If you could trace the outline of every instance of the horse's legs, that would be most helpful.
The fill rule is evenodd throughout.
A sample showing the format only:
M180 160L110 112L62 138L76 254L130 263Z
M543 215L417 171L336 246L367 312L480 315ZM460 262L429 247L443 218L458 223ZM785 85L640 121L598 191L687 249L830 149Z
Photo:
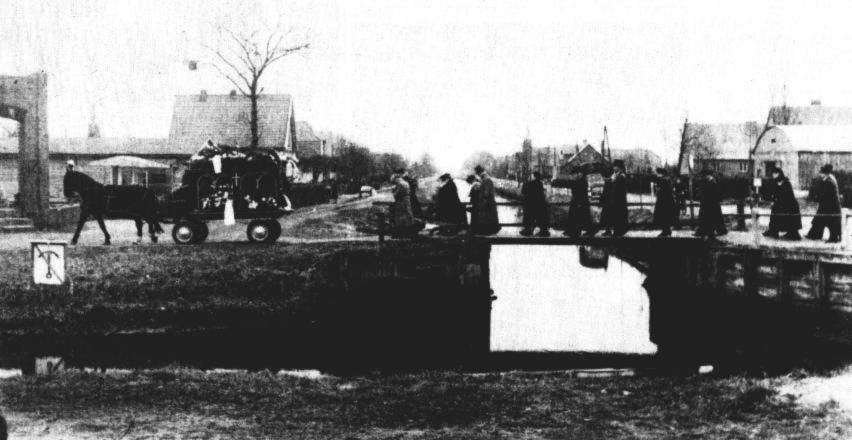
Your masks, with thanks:
M135 224L136 224L137 234L137 239L136 244L141 244L142 242L143 233L142 229L143 225L142 219L137 217L138 218L134 218Z
M102 214L98 213L94 214L94 215L104 235L104 245L108 245L111 244L110 238L111 238L108 232L107 231L103 218Z
M156 243L158 242L158 238L156 232L157 227L156 229L157 224L155 220L149 220L151 219L147 220L148 226L148 230L150 238L152 243Z
M72 245L76 245L80 235L82 229L90 214L88 210L84 208L81 208L80 216L74 233L71 242Z

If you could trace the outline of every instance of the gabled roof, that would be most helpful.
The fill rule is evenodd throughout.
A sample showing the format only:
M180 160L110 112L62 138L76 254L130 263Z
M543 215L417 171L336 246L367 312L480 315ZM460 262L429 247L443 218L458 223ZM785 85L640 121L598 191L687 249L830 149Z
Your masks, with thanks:
M297 137L298 141L313 141L320 140L320 137L316 136L311 125L305 121L296 121L296 129Z
M123 155L119 155L100 160L93 161L88 163L86 167L103 167L110 168L114 167L129 168L141 168L162 169L166 169L170 168L169 165L154 161L133 156Z
M772 127L765 135L763 139L771 139L775 132L780 131L788 138L794 150L800 152L852 152L852 126L848 125L789 125Z
M240 95L176 95L169 137L170 147L176 152L190 155L196 153L206 140L211 139L216 143L238 146L249 146L251 142L250 120L251 102L247 97ZM259 147L284 149L292 151L296 141L295 124L292 100L289 95L278 94L274 95L261 95L258 100Z
M152 155L167 156L180 155L170 149L167 138L94 138L81 137L77 138L51 138L49 142L49 154L105 156L123 154L132 154L138 156ZM17 154L19 150L19 138L0 138L0 154Z
M770 125L852 125L852 107L837 107L817 105L811 105L809 106L774 106L770 108L768 118Z

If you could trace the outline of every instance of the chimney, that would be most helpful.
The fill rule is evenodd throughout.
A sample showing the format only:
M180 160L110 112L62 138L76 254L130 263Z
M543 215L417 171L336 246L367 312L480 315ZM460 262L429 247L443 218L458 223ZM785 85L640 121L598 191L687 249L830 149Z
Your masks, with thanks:
M814 106L821 106L821 100L817 99L813 99L811 102L811 105Z
M200 93L199 100L201 102L206 102L207 100L207 95L208 97L207 91L202 89Z

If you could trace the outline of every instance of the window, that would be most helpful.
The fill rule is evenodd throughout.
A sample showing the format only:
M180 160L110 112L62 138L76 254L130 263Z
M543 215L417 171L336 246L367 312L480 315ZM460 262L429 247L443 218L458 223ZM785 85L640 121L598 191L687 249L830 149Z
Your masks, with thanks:
M742 172L746 172L748 169L748 163L745 161L741 161L739 164L739 171Z
M775 138L773 138L769 141L773 144L775 144L777 141L777 139Z

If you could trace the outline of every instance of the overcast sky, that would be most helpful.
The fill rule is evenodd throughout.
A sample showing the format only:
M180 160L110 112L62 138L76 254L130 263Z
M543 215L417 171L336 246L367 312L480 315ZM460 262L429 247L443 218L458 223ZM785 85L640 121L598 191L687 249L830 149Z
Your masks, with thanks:
M168 132L175 93L227 93L232 87L207 64L192 72L186 64L189 59L210 59L199 45L216 43L212 27L219 23L274 21L277 17L293 28L292 41L309 40L311 51L280 61L263 80L267 91L293 94L297 119L309 121L316 129L339 132L378 150L394 150L414 158L428 150L446 169L455 169L472 151L483 149L502 155L518 149L528 129L535 146L570 144L587 139L597 145L606 124L614 148L646 147L672 159L676 152L679 127L685 117L702 122L764 121L768 107L774 103L805 104L820 98L824 105L852 105L852 27L848 22L851 10L841 2L701 2L435 1L184 1L66 1L0 0L0 74L26 74L43 68L48 74L50 136L84 136L93 107L104 136L166 137Z

